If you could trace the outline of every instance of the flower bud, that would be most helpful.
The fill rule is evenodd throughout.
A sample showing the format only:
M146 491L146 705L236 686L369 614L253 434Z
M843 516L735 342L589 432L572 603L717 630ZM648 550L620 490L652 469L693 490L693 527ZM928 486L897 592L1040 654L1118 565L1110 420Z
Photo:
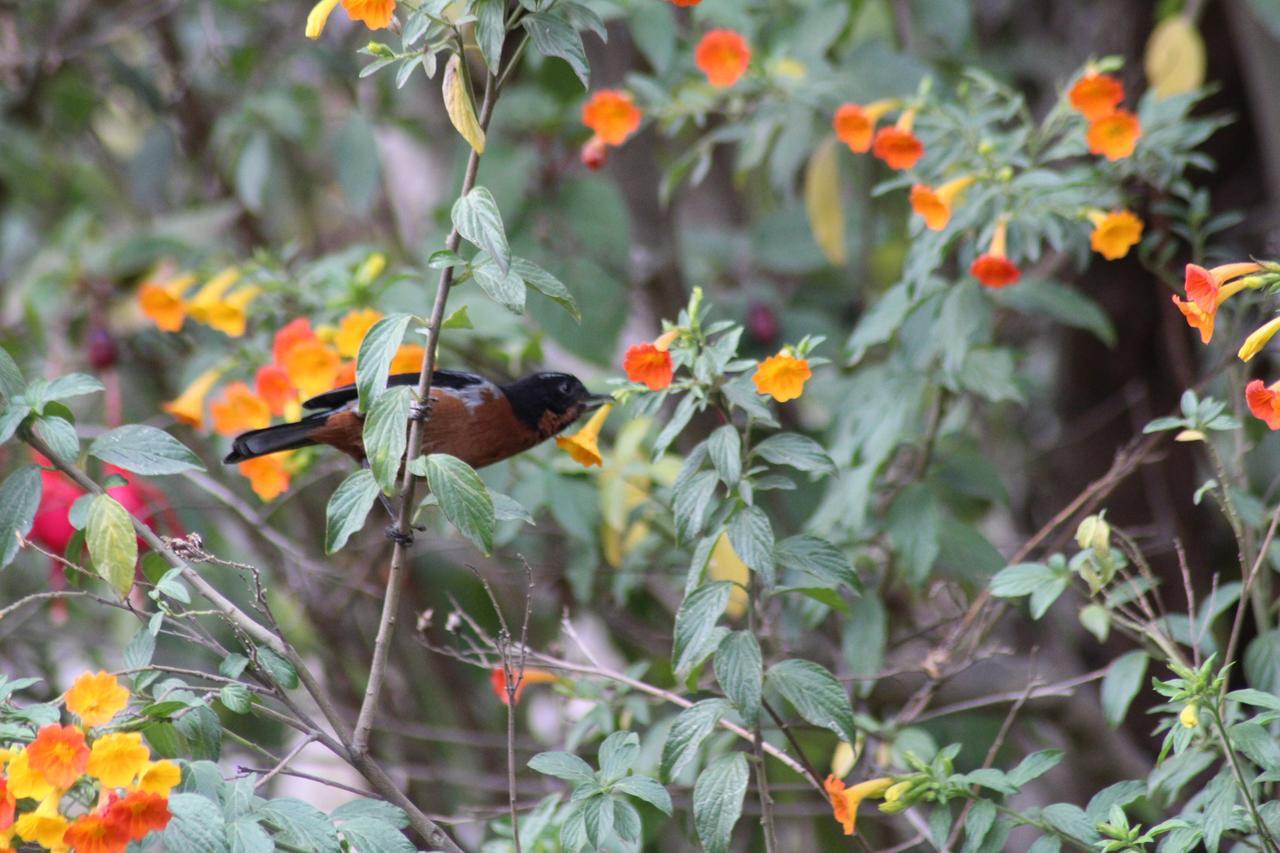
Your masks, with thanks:
M1075 536L1078 546L1083 549L1090 548L1100 554L1105 554L1110 548L1110 528L1102 514L1087 516L1079 525Z
M1184 728L1194 728L1198 726L1198 703L1192 702L1184 706L1179 715L1179 721Z
M603 167L607 158L607 144L598 136L592 136L583 146L580 153L581 162L589 170L596 171Z

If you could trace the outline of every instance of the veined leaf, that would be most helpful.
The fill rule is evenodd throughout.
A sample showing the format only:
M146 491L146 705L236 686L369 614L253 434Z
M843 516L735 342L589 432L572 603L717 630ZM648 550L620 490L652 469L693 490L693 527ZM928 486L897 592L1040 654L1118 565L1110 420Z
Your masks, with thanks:
M472 95L465 77L461 70L461 60L457 53L451 55L446 65L442 82L442 93L447 115L456 130L476 152L482 154L485 149L485 134L477 118Z
M90 507L86 528L86 541L93 567L122 597L128 594L134 582L134 568L137 561L137 539L129 514L122 505L109 495L102 494L95 497Z

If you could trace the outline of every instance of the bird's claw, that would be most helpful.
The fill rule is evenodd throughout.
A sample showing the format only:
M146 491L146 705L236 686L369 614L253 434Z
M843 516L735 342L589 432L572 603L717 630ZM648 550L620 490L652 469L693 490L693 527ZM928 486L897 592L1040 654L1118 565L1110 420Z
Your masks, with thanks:
M390 525L385 528L384 533L386 538L404 547L411 545L414 541L414 535L412 530L401 532L396 525Z
M408 417L410 421L424 422L429 419L431 412L431 402L429 399L425 401L415 401L410 404L409 409Z

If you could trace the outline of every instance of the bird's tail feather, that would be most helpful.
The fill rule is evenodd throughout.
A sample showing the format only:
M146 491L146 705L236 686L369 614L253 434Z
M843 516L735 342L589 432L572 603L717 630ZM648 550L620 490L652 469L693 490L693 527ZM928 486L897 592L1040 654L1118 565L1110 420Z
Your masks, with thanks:
M234 439L232 450L223 461L228 464L241 462L268 454L314 445L315 443L309 436L324 419L305 419L299 422L282 424L243 433Z

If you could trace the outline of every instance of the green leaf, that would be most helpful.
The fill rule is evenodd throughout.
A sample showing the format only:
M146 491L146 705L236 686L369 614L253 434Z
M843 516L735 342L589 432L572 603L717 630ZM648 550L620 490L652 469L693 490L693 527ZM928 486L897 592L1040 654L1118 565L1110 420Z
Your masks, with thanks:
M185 741L188 757L195 760L204 759L215 761L219 758L222 741L222 729L217 715L206 706L194 706L185 714L174 721L175 730Z
M761 704L763 669L761 648L754 635L747 631L736 631L729 634L720 644L714 660L714 669L716 678L725 694L748 724L753 724L758 716Z
M857 731L849 698L843 686L828 670L816 663L805 660L793 659L780 662L770 667L765 677L766 686L779 692L807 722L832 730L841 740L853 743L857 741Z
M122 505L109 495L102 494L95 497L90 508L86 529L86 540L93 566L96 572L114 588L121 597L127 595L133 584L135 567L137 560L137 537L129 514Z
M235 167L235 192L247 209L255 213L261 212L267 184L270 178L272 154L269 134L260 130L253 134L241 150Z
M276 840L316 853L341 853L341 846L336 829L326 815L306 802L297 799L284 797L266 801L256 809L256 814L276 829Z
M133 636L123 652L123 661L126 668L131 669L140 669L149 665L154 654L156 644L155 637L146 627L142 627Z
M42 480L40 470L36 465L24 465L11 473L0 485L0 569L5 568L15 557L19 548L19 537L25 537L30 533L42 494Z
M1139 650L1128 653L1114 660L1108 668L1101 686L1101 704L1105 720L1113 728L1118 727L1127 714L1130 705L1142 686L1148 664L1147 653Z
M613 785L613 790L622 792L640 799L652 805L667 815L671 815L673 807L669 792L656 780L649 777L633 775L621 779Z
M352 534L363 527L368 513L377 498L380 490L372 472L362 468L351 473L332 494L326 506L326 528L325 551L329 554L334 553L344 546Z
M391 495L397 491L397 479L406 450L408 416L415 389L404 386L397 386L386 390L375 399L365 418L363 426L363 443L373 476L384 494Z
M500 213L492 195L486 188L478 186L456 201L452 209L452 222L462 237L487 253L504 275L511 269L511 254Z
M88 451L90 455L108 463L141 475L162 475L179 473L188 470L204 470L204 466L198 457L178 440L163 430L143 424L132 424L119 427L101 435L92 442Z
M1007 773L1008 780L1015 786L1019 788L1043 774L1061 762L1064 754L1061 749L1046 749L1028 755L1012 770Z
M290 661L269 647L261 645L254 647L259 662L269 673L272 679L283 688L291 690L299 687L300 681L296 670Z
M941 513L938 502L928 487L919 482L908 486L900 492L889 509L887 524L887 532L895 551L896 564L903 578L911 585L918 588L927 580L940 552L939 535Z
M681 542L687 542L702 531L707 519L715 493L718 479L715 473L703 470L675 489L673 504L673 511L678 537Z
M495 520L494 504L486 486L474 469L461 460L447 454L428 454L426 458L426 476L432 493L436 498L445 517L487 555L492 549Z
M828 542L817 537L803 534L786 538L777 544L774 556L778 565L785 569L800 572L822 581L824 585L835 587L842 584L857 592L863 591L863 585L853 568L848 557Z
M709 457L721 481L731 487L741 478L741 440L736 428L730 423L718 428L708 437L706 445Z
M379 320L370 328L361 341L357 357L357 369L356 382L359 398L359 412L366 412L387 387L387 380L391 362L403 339L406 330L413 317L408 314L392 314Z
M1062 575L1057 575L1050 581L1039 587L1031 593L1029 601L1030 614L1034 620L1039 620L1049 608L1066 589L1069 581L1067 577Z
M724 629L717 631L717 622L727 606L733 586L731 581L717 581L703 585L685 599L676 615L674 629L673 664L677 677L683 679L715 650L723 637Z
M0 400L10 400L22 394L26 386L26 382L18 366L6 349L0 347Z
M0 410L0 444L4 444L15 434L22 423L32 412L31 408L25 404L9 403L6 407Z
M230 845L231 853L274 853L276 847L271 837L259 822L253 818L241 817L226 825L226 836Z
M74 397L103 391L104 387L100 380L92 376L78 373L73 373L56 378L50 382L44 394L45 400L62 400Z
M628 773L639 754L639 736L634 732L619 731L611 733L600 746L598 758L602 780L605 784L610 784Z
M168 809L172 817L159 837L160 846L168 853L223 853L227 848L224 831L225 825L221 807L205 797L194 793L172 792L168 799Z
M1091 848L1098 836L1093 824L1079 807L1068 803L1056 803L1042 808L1041 817L1049 826Z
M774 464L785 465L802 471L828 473L835 472L835 465L825 450L815 441L799 434L786 432L770 436L755 447L752 454Z
M550 12L536 12L525 17L522 22L530 37L535 50L542 55L549 57L559 57L568 62L586 89L590 89L589 76L589 65L580 35L568 22Z
M727 853L733 828L740 816L748 779L748 768L745 755L740 752L733 752L716 760L699 775L693 790L693 808L696 831L705 853Z
M576 322L581 322L581 314L573 295L561 281L549 272L525 258L512 257L512 269L524 282L527 286L532 287L561 306Z
M1251 641L1246 648L1243 658L1244 673L1250 686L1263 691L1275 694L1280 693L1280 629L1274 629L1260 634Z
M728 537L733 549L749 568L762 574L766 583L771 585L774 573L774 537L769 517L758 507L752 506L743 508L730 520L727 530Z
M473 329L474 327L468 313L468 306L463 305L449 315L442 323L441 329Z
M472 264L471 273L476 283L489 298L508 310L516 314L521 314L525 311L526 297L525 283L513 268L503 272L487 252L479 252Z
M700 745L714 729L719 721L730 708L729 702L721 698L710 698L698 702L684 710L677 716L668 733L663 749L660 767L662 776L671 781L696 759Z
M1265 726L1253 721L1245 721L1231 726L1228 730L1232 745L1246 756L1249 760L1268 773L1280 772L1280 747Z
M597 784L595 774L590 765L577 756L563 751L538 753L529 760L528 767L540 773L562 779L575 785L585 783Z
M1280 697L1273 694L1249 688L1229 692L1226 698L1233 701L1274 710L1280 710Z
M398 828L381 820L367 817L358 817L347 820L338 828L352 850L365 851L377 851L377 853L414 853L417 849Z
M1028 280L1020 283L1018 287L1004 289L995 293L993 298L998 302L1023 312L1041 314L1068 326L1088 331L1109 347L1115 347L1116 333L1109 317L1099 304L1091 299L1077 288L1047 280Z
M476 41L490 74L498 74L506 28L504 16L506 3L502 0L473 0L470 11L476 16L475 33Z
M45 415L34 419L31 424L32 433L49 447L55 458L65 462L74 462L79 455L80 443L73 424L62 417Z
M391 825L396 828L406 828L409 824L409 819L404 810L385 801L361 798L346 802L331 810L331 819L341 822L359 819L374 820Z
M997 813L996 805L989 800L981 799L976 801L965 820L965 842L962 853L974 853L981 849L982 842L994 823Z
M991 578L990 586L992 594L998 597L1017 597L1029 595L1045 584L1052 582L1060 574L1043 563L1023 563L1006 567Z
M612 840L613 833L614 811L612 799L605 794L598 794L586 800L582 810L585 833L591 849L596 850L603 849L607 842Z
M226 709L236 714L245 714L251 709L252 695L244 685L238 684L226 684L219 690L219 699Z

